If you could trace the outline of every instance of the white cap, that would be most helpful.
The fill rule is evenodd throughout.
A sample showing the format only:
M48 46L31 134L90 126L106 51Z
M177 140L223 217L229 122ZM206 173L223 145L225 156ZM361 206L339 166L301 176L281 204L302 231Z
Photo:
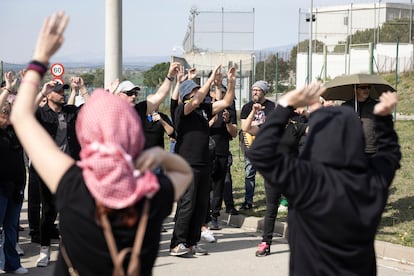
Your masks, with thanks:
M140 90L140 87L136 85L135 85L130 81L122 81L118 86L116 90L116 94L123 92L130 91L134 89Z

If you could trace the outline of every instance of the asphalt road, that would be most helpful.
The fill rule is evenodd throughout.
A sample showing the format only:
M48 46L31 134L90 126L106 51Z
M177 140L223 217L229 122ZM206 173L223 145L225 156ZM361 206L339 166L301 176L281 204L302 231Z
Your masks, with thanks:
M173 227L172 215L165 222L165 226L168 231L162 234L159 255L156 261L153 271L153 276L176 275L194 275L198 276L207 275L235 275L239 276L248 275L279 275L281 276L288 275L289 249L286 239L279 237L275 237L271 250L271 255L264 257L256 257L255 252L258 244L261 240L260 233L242 227L238 228L225 225L225 221L219 221L223 229L213 232L218 240L218 243L203 244L205 248L209 250L209 255L203 256L196 256L187 258L181 257L174 257L169 255L169 243ZM53 275L53 266L57 258L58 250L58 241L55 239L52 245L51 264L45 268L36 268L35 263L39 250L39 245L31 243L28 235L27 212L27 202L24 203L21 218L21 222L25 229L20 236L20 243L25 253L21 260L23 266L29 269L29 275L38 276ZM393 261L377 258L378 276L414 275L414 265L408 265Z

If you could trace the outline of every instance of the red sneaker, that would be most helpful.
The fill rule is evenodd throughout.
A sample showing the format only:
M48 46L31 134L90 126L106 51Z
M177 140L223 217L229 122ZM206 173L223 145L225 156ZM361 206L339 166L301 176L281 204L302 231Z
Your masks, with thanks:
M270 245L265 242L263 242L258 245L258 250L256 252L256 256L259 257L270 255Z

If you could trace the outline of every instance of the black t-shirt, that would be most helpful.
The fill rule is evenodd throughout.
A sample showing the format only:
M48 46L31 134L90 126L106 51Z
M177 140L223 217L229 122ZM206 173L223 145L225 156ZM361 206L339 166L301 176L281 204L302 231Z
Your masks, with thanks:
M256 113L254 120L259 122L258 126L259 125L263 124L266 118L266 116L268 116L271 111L275 109L275 103L271 101L266 99L261 105L265 108L262 111L265 113L259 112L258 111L259 114ZM255 102L251 101L243 105L240 115L240 119L246 119L250 113L252 109L252 107L254 103Z
M216 155L223 156L227 156L229 151L229 142L232 138L227 129L226 124L223 120L223 111L220 111L217 115L218 117L214 124L210 128L210 135L214 140L216 145L215 150ZM235 108L235 104L234 100L232 105L226 108L230 115L230 120L231 124L237 124L237 116Z
M151 147L158 146L164 148L164 135L165 131L163 126L159 121L155 122L152 120L152 116L147 114L147 101L142 101L135 105L135 109L140 117L143 130L145 138L145 142L144 149L147 149ZM158 112L162 119L171 126L173 126L172 122L167 115L161 112Z
M277 151L281 153L296 157L299 155L299 148L301 139L305 134L306 124L296 121L294 117L292 117L286 126L285 131L278 146Z
M46 104L46 105L37 109L35 114L37 119L40 123L56 142L56 140L58 134L59 122L59 115L61 115L61 123L66 123L66 135L67 143L66 147L68 147L67 151L73 159L79 160L79 153L81 148L76 135L76 122L78 113L81 108L74 105L64 105L59 113L54 111Z
M175 119L174 123L177 134L177 141L175 147L175 152L182 156L191 166L207 166L209 163L209 127L208 122L211 118L212 114L212 104L202 103L198 108L187 115L184 115L184 104L178 105L175 111Z
M95 222L95 201L89 192L84 182L81 169L74 165L65 173L60 182L56 193L57 205L57 209L60 214L60 229L62 237L62 242L74 267L82 275L112 275L113 266L103 231ZM141 275L151 275L151 271L157 255L160 241L160 230L164 219L171 213L174 196L174 190L171 182L165 175L157 175L160 185L160 189L150 201L151 203L149 218L141 251ZM131 228L113 226L112 229L117 245L119 251L123 248L133 246L136 233L136 226ZM53 274L58 275L69 275L67 271L67 267L60 254ZM135 204L138 213L140 215L144 200L142 200Z
M26 179L25 163L24 162L23 150L12 127L10 126L4 129L0 129L0 195L2 195L12 199L16 202L21 202L23 198L23 192Z

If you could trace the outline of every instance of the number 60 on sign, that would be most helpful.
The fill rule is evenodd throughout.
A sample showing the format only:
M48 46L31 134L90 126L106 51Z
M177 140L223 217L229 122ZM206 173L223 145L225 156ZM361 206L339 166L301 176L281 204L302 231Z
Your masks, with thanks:
M50 71L53 76L56 77L61 77L64 73L64 69L63 65L59 63L57 63L53 64L50 68Z

